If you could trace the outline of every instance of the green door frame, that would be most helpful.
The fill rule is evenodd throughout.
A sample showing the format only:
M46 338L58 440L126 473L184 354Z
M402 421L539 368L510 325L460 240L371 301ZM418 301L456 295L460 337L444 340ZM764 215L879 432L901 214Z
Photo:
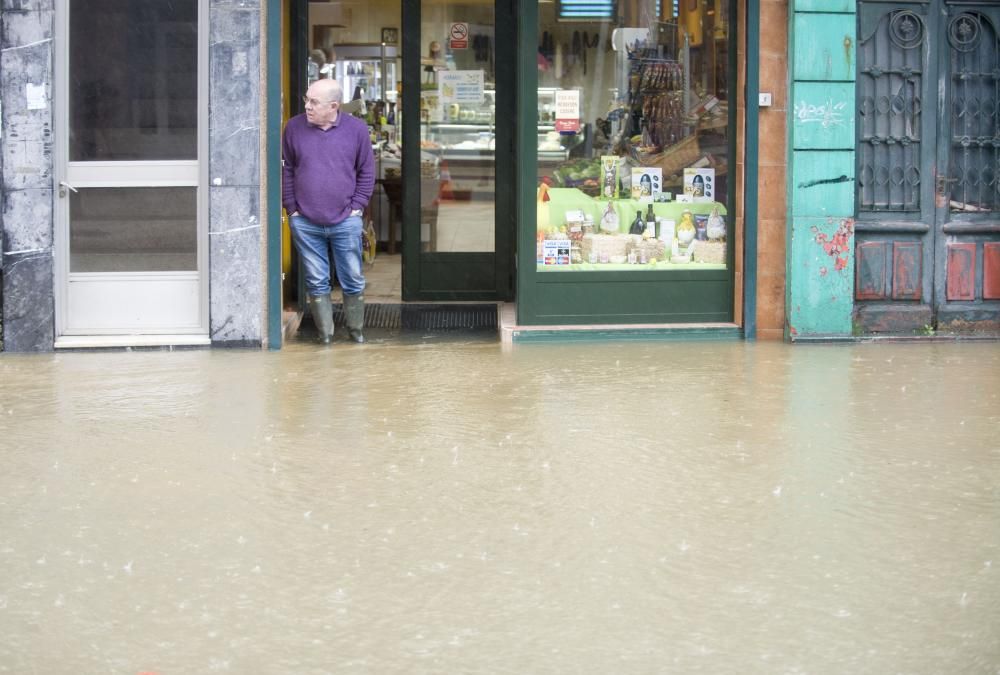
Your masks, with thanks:
M403 80L402 109L402 227L403 247L402 291L404 300L445 301L476 300L494 301L513 299L515 221L514 216L514 179L516 158L513 154L513 125L496 125L495 168L496 239L494 253L470 253L425 252L421 250L420 85L422 77L421 54L421 1L404 1L402 5L402 76ZM515 74L502 66L496 73L498 119L512 119L515 102ZM495 35L513 34L515 28L513 0L496 0ZM494 43L496 50L513 49L513 41L496 39Z
M266 134L265 141L266 197L265 217L267 242L266 252L267 262L266 280L267 290L267 345L272 351L282 347L282 285L281 150L282 113L281 72L281 0L267 0L266 35L265 41L267 77L266 82Z
M745 144L744 155L744 182L743 189L744 219L743 244L744 249L743 286L743 328L744 338L750 340L756 339L757 327L756 313L757 307L758 214L759 105L760 57L760 0L745 0L746 20Z

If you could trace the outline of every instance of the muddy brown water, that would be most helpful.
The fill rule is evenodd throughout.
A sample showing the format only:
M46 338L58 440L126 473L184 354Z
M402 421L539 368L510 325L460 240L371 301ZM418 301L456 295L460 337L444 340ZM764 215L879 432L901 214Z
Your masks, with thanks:
M506 350L490 338L436 340L428 337L322 349L301 341L280 352L198 351L0 355L0 673L1000 673L1000 345L993 343L805 345L682 342L525 345Z

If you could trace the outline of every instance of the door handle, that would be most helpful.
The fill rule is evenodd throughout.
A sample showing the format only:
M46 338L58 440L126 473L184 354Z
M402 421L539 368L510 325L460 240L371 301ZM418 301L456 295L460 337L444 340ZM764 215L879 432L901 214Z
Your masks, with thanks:
M61 198L67 196L67 189L77 194L78 189L73 186L65 181L59 181L59 195Z

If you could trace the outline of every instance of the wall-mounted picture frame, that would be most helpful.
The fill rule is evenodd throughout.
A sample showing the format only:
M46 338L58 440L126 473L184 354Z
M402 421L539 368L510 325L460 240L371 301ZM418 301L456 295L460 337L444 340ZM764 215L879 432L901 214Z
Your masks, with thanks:
M387 44L396 44L398 40L398 29L393 27L383 27L381 30L381 42Z

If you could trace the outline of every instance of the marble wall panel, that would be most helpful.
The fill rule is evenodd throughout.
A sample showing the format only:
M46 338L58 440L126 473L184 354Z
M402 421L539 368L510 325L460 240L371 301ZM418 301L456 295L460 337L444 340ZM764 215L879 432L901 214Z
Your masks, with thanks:
M209 219L210 335L214 344L233 346L260 346L263 337L265 280L262 259L264 233L259 192L260 188L261 154L260 19L259 2L212 0L210 15L209 59L210 63L209 193L210 207Z
M259 187L212 187L210 193L210 335L214 344L233 346L260 346L262 338L264 292L261 239L263 231L260 210Z
M53 220L52 201L53 162L52 105L53 0L3 0L0 9L0 102L3 111L0 132L0 211L2 285L3 349L9 351L47 351L52 349L54 340Z
M210 43L210 161L209 172L211 185L258 185L260 180L260 48L259 11L239 10L213 10Z
M240 3L228 3L217 0L212 3L210 22L210 44L214 45L219 42L252 43L256 44L260 31L260 13L258 8L253 5L245 7Z
M260 0L213 0L212 5L212 9L259 9L261 4Z
M53 219L52 190L47 188L31 189L4 191L2 203L4 253L11 254L26 252L51 251L53 240L53 231L50 225Z
M3 184L4 190L51 187L53 142L51 100L52 74L51 63L52 43L51 36L52 12L4 12L3 19L4 29L0 38L0 99L2 103L2 130Z
M4 45L21 47L51 39L53 27L51 22L42 21L38 11L5 11L2 29L2 40Z
M18 352L51 351L54 343L53 259L51 251L17 254L4 254L5 260L3 275L3 304L4 350Z
M0 9L14 11L32 11L47 10L51 11L54 7L54 0L3 0L0 3Z

